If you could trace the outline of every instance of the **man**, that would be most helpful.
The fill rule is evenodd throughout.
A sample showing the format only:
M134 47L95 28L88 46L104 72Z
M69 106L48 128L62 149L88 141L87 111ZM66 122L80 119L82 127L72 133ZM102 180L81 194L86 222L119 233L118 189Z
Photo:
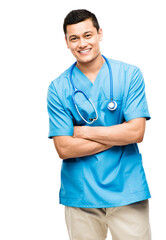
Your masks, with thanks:
M150 194L144 171L142 164L142 157L139 151L137 143L142 142L145 130L145 123L150 117L146 100L144 80L140 70L135 66L114 60L108 59L101 55L99 42L102 40L103 33L94 14L86 10L74 10L67 15L64 21L64 29L66 44L76 59L76 64L73 65L50 84L48 92L49 134L49 138L53 138L54 144L60 158L63 159L61 175L60 203L65 205L65 214L70 240L102 240L106 239L108 227L110 229L113 240L151 240L150 233L148 202Z

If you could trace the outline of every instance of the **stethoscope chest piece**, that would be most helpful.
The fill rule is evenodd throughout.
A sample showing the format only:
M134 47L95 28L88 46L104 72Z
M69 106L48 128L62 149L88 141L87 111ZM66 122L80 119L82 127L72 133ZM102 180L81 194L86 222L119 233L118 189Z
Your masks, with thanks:
M109 104L107 106L108 109L112 111L116 110L117 106L117 103L114 101L112 99L110 103L109 101Z

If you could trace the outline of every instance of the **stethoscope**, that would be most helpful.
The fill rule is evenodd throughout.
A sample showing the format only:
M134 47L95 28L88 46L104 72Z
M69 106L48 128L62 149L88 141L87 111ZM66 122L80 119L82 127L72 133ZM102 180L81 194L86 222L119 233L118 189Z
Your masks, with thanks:
M72 95L72 98L77 111L80 116L87 124L91 124L98 119L98 114L96 109L92 101L91 100L84 91L80 90L76 88L73 82L72 76L73 70L77 62L76 62L71 66L69 79L73 87L74 91ZM75 95L78 93L82 93L85 97L90 103L95 111L96 117L92 118L91 119L90 117L88 122L81 114L77 106L76 100L75 99ZM105 56L102 55L105 60L109 70L110 82L110 97L111 101L108 103L107 108L111 111L112 111L116 110L117 106L116 100L115 102L113 99L113 81L112 72L110 64L108 60Z

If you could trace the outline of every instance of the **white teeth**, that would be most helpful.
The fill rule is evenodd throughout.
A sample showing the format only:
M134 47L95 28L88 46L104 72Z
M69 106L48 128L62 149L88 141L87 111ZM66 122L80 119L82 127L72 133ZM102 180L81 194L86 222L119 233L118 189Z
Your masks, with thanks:
M90 49L86 49L88 50L78 51L81 53L85 53L90 51Z

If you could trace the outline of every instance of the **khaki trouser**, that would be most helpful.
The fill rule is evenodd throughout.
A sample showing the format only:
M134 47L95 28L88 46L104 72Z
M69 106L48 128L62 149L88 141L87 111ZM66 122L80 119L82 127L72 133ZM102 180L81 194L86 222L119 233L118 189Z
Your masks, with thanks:
M65 214L66 222L70 240L106 240L108 227L110 231L112 236L112 240L151 240L151 234L149 220L149 203L147 199L143 201L125 206L110 208L78 208L65 206Z

